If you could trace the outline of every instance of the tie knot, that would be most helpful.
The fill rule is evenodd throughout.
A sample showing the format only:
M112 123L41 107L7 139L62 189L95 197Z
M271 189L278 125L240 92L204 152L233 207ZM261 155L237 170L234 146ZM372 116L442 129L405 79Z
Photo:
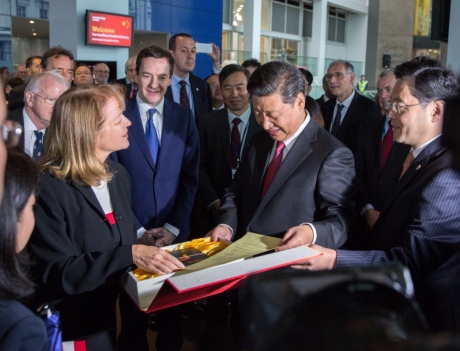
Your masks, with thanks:
M343 110L344 105L342 104L338 104L337 107L339 112L341 112L342 108Z
M151 120L156 112L156 109L154 108L148 110L149 113L149 117Z
M276 153L278 153L282 151L284 149L285 145L283 141L277 141L276 148Z
M179 81L179 84L182 86L180 87L185 87L186 83L184 80L180 80L182 81Z
M233 122L234 125L237 126L242 122L240 118L236 117L235 117L232 122Z
M38 130L34 130L34 134L37 139L41 139L43 134L44 133Z

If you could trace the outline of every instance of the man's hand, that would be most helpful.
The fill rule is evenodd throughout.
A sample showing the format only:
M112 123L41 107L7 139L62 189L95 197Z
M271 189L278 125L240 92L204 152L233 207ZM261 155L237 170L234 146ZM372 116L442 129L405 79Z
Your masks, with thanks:
M366 232L370 232L375 224L381 212L374 209L368 209L364 214L364 218L365 222Z
M169 254L165 251L156 247L151 246L139 245L133 245L132 247L133 263L140 268L148 272L158 274L165 274L170 273L177 270L183 269L184 265L176 258Z
M312 228L308 225L302 225L300 226L292 227L286 232L277 250L281 251L284 250L294 248L303 245L310 245L313 240L313 232Z
M213 62L213 69L218 70L220 70L220 64L221 66L220 59L221 55L220 52L220 48L216 45L212 43L209 43L213 46L213 50L212 53L208 54L211 58Z
M169 231L163 227L158 227L160 228L155 228L147 230L139 239L139 243L145 245L149 245L159 247L170 245L176 237Z
M337 252L331 249L325 248L321 246L313 244L309 247L312 249L322 253L322 255L317 256L296 264L292 266L292 268L299 269L303 269L312 271L323 270L330 270L336 267Z
M230 240L232 239L232 232L228 226L224 225L218 225L213 229L206 234L206 237L211 237L211 241L218 241L219 237L221 237L225 239Z

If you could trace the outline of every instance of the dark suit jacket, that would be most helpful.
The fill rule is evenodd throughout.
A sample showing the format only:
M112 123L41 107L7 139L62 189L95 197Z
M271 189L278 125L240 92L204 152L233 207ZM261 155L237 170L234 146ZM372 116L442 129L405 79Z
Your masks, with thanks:
M355 153L357 150L357 144L361 127L366 120L379 119L380 115L380 108L378 104L372 100L361 95L356 90L354 97L347 111L337 132L336 137L340 140ZM336 98L332 98L326 102L321 106L321 110L325 124L325 129L330 131L331 124L333 119L334 110L336 103Z
M129 147L112 154L111 158L118 161L126 167L130 175L131 181L132 201L131 205L133 210L138 228L143 227L147 229L162 227L166 222L181 230L175 242L186 241L189 235L190 217L198 185L199 149L199 141L197 129L190 110L165 98L163 114L164 118L160 149L156 167L154 166L147 142L138 107L135 99L131 99L128 103L124 114L132 123L129 129Z
M189 73L189 78L193 96L194 108L194 117L196 118L204 114L212 111L212 104L211 93L209 84L200 78L196 76L192 73ZM169 86L165 95L165 97L173 101L173 97L172 90L171 86Z
M225 108L197 117L197 122L200 141L200 167L199 184L193 219L196 236L203 236L217 224L213 215L207 208L210 204L219 199L224 195L224 190L229 187L232 181L231 148L230 128L228 118L228 110ZM242 158L248 145L254 134L262 129L257 123L251 108L251 113L241 153Z
M44 322L23 305L17 301L0 298L0 327L0 350L17 351L33 350L42 351L49 351L49 345Z
M324 99L324 95L325 97L324 93L321 97L315 100L317 102L320 107L326 102Z
M409 268L415 286L415 296L423 310L433 331L460 330L460 278L460 213L460 175L451 168L453 158L449 150L442 147L438 138L425 148L409 168L383 204L379 218L370 234L372 241L372 251L338 251L337 266L369 265L397 259Z
M7 106L9 111L24 107L24 95L27 84L23 84L21 85L16 87L12 89L8 96L8 104Z
M18 123L22 126L24 131L24 119L23 112L24 108L17 108L19 109L12 110L8 112L8 114L7 118ZM24 132L20 135L19 146L22 150L24 149L25 141L25 137Z
M357 151L355 155L356 172L358 184L358 191L356 203L356 207L358 212L367 204L372 204L375 209L380 210L382 204L399 179L404 161L410 150L410 146L394 142L391 150L384 168L380 170L382 132L386 121L386 116L382 116L381 118L365 122L362 126Z
M109 168L113 169L115 175L108 185L114 215L116 219L116 224L110 225L91 187L58 180L48 173L44 174L40 194L34 207L36 225L28 246L36 263L33 267L40 287L37 302L57 301L54 306L60 313L64 340L72 340L90 334L116 328L116 300L118 296L118 279L133 266L132 245L137 239L130 204L129 176L121 165L108 161Z
M299 135L268 188L262 200L259 200L263 184L264 174L274 142L264 130L254 136L246 154L245 159L237 172L231 189L224 195L219 223L229 224L238 238L249 230L261 234L282 237L289 228L307 222L313 224L317 232L317 243L334 249L343 245L347 237L347 233L354 218L351 200L355 192L355 173L353 157L349 149L311 119L307 126Z

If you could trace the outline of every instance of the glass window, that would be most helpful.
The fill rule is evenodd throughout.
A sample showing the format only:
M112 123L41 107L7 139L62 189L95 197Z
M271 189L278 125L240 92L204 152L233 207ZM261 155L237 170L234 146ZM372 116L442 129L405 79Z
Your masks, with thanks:
M299 33L299 27L300 9L298 8L287 6L287 10L286 33L291 34L298 35Z
M343 43L345 43L346 17L345 11L331 7L329 8L328 23L328 40Z
M306 6L305 4L303 21L302 32L302 36L307 37L312 37L312 27L313 17L312 6L311 9L307 8L307 4Z
M285 24L285 6L277 3L273 3L272 18L272 31L283 32L284 32Z
M270 60L274 60L287 61L297 65L297 58L299 42L297 41L282 39L276 38L272 38L272 43L271 56Z
M20 17L26 17L26 6L24 6L18 5L17 8L17 16Z
M261 25L261 29L264 30L268 31L269 29L269 0L262 0L262 4Z
M230 24L233 22L230 19L230 0L223 0L223 23Z
M233 0L232 21L232 25L235 26L243 26L244 24L244 0Z

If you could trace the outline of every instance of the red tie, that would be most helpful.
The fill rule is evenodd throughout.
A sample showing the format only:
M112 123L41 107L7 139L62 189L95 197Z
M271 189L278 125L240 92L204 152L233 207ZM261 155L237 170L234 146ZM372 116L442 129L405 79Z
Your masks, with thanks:
M238 167L238 163L240 154L241 143L240 134L238 128L239 123L241 123L241 119L237 117L235 117L232 122L233 122L232 132L231 137L231 156L232 168L235 169Z
M130 99L134 98L136 94L137 90L136 88L132 87L130 94Z
M178 83L181 85L180 92L180 104L187 107L190 107L189 99L187 94L186 87L186 82L182 80Z
M261 195L261 199L262 199L266 192L270 184L277 172L282 162L283 158L283 150L285 146L283 141L278 141L276 145L276 146L275 154L271 162L267 168L263 185L263 187Z
M381 150L380 169L383 170L387 160L393 144L393 132L390 124L390 126L388 130L382 141L381 148Z

